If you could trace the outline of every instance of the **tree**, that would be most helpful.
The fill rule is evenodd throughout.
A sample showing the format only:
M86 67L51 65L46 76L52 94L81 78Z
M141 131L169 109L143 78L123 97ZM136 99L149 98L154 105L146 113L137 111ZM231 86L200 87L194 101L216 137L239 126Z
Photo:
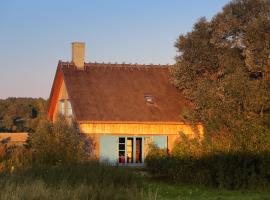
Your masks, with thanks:
M194 25L193 30L185 35L180 35L175 45L179 54L176 58L176 64L172 71L173 82L184 93L186 97L192 101L193 106L189 108L191 114L187 116L188 120L202 122L205 126L206 136L211 136L221 134L233 135L232 147L238 150L249 150L258 151L269 150L270 117L270 0L233 0L224 7L222 12L217 14L209 23L205 18L202 18Z

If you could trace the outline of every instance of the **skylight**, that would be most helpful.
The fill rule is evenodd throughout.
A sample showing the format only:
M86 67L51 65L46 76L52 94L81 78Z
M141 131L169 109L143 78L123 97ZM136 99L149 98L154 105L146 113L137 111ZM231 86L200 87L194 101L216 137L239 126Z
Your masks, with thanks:
M144 97L146 102L152 104L154 103L154 97L151 95L145 95Z

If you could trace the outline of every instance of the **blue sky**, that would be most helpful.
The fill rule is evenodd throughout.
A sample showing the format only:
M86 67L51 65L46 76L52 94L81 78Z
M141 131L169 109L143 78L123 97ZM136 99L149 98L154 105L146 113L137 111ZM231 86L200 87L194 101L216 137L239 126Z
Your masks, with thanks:
M140 63L173 64L176 53L174 44L179 35L191 31L194 23L203 16L210 20L216 13L221 11L228 0L108 0L72 0L46 0L42 1L32 0L9 0L0 2L0 98L15 97L41 97L48 99L57 64L59 59L69 61L71 57L71 41L86 41L86 61Z

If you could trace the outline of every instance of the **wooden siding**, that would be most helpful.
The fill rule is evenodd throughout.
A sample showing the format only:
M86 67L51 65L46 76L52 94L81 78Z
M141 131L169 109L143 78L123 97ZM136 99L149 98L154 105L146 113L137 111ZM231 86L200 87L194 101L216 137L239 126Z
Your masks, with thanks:
M177 124L155 123L108 123L104 122L106 123L81 123L79 124L80 130L82 133L91 134L126 134L139 135L143 134L158 135L175 135L181 133L181 132L188 135L192 135L196 134L196 129L194 129L191 125L185 124ZM198 132L201 136L203 133L203 129L202 125L197 125L198 131Z

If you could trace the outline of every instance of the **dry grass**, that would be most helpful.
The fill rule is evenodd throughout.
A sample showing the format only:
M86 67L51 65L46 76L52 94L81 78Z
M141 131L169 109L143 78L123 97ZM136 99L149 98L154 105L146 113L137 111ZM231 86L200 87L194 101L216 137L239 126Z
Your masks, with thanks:
M16 172L10 175L3 175L0 178L0 199L3 200L27 200L68 199L97 199L101 200L104 199L117 200L126 199L133 200L150 199L148 200L156 199L156 195L154 189L144 189L142 177L131 172L129 169L107 166L96 163L90 163L86 164L82 164L48 167L37 167L19 172Z
M128 199L133 200L145 199L142 190L136 187L116 187L113 185L111 185L104 187L100 185L88 185L84 183L72 186L64 182L58 185L52 186L47 185L43 180L35 180L37 181L29 182L21 183L21 184L9 182L4 185L1 189L0 198L2 200L31 200L38 199L43 200L51 199L64 200L68 199L72 200L83 199L116 199L114 200L123 199ZM151 192L150 194L148 199L154 199L151 196Z

